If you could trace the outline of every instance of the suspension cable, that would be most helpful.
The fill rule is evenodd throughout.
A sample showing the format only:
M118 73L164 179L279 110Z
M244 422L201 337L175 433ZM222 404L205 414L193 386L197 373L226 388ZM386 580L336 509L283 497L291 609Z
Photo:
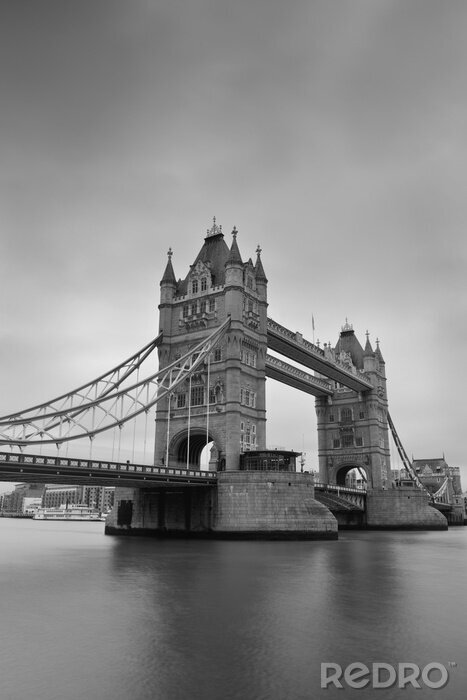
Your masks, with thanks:
M206 408L206 465L209 470L209 452L208 448L209 442L209 418L210 396L210 363L211 353L208 353L207 360L207 375Z
M229 318L207 338L201 341L181 358L175 360L164 368L131 386L112 391L100 392L97 398L89 399L89 390L86 396L78 395L78 400L82 402L75 405L73 400L74 394L65 395L69 402L68 406L62 405L54 409L51 402L40 405L39 414L33 414L34 409L29 409L21 413L13 414L6 418L0 419L0 444L14 444L21 448L27 445L56 442L57 438L54 434L61 424L67 428L59 440L68 441L97 434L118 426L120 431L119 444L121 437L121 430L125 422L135 419L143 411L147 412L153 405L162 400L178 386L195 372L208 354L226 331L230 323ZM124 400L131 403L124 413L123 406ZM22 437L17 435L16 426L22 430ZM91 428L88 422L93 415ZM146 391L146 401L142 398ZM95 384L94 389L98 393L98 388ZM121 376L116 381L121 382Z
M190 373L189 382L189 388L188 395L189 399L188 406L188 426L187 449L187 469L189 469L190 447L190 443L191 421L191 406L192 380L192 376Z

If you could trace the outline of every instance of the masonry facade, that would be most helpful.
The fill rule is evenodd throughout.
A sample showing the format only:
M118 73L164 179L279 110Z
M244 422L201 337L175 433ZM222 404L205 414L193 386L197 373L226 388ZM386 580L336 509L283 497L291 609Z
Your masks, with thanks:
M160 327L163 337L159 350L159 369L177 360L208 336L229 317L230 327L205 364L168 397L157 405L155 451L155 465L200 466L201 456L206 445L210 445L209 468L218 471L239 470L240 454L245 451L265 448L266 438L265 381L265 361L267 346L267 283L258 246L255 264L250 258L244 263L237 242L237 232L234 227L230 249L224 238L222 229L215 221L207 233L203 245L185 278L177 281L173 268L171 251L160 285Z
M316 407L318 430L318 447L320 478L324 483L345 485L348 473L356 469L369 488L387 488L391 480L389 434L387 413L388 409L385 364L378 342L374 351L367 335L365 348L362 347L355 334L352 326L347 322L342 328L336 347L325 345L325 353L331 360L339 362L350 371L354 373L364 373L374 387L369 392L358 393L333 381L334 392L331 397L324 397L316 399Z

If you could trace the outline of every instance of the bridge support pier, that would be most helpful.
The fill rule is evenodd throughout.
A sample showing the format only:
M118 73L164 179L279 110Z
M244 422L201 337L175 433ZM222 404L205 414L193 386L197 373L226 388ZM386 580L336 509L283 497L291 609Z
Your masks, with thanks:
M147 489L119 488L116 493L115 506L106 523L105 534L122 535L147 535L163 537L193 537L259 539L336 539L338 532L337 520L328 509L314 498L314 487L311 475L292 472L266 471L233 471L219 473L217 487L173 485Z
M312 475L294 472L274 471L233 471L219 473L217 492L217 513L214 531L218 537L230 538L234 537L256 539L262 538L277 539L337 539L337 521L328 508L315 500Z
M444 530L448 528L447 520L441 513L429 504L429 497L417 487L402 487L385 490L381 489L375 489L368 491L366 505L366 524L369 529L407 529Z
M205 487L171 485L153 488L136 489L122 488L117 489L114 509L107 519L105 529L106 534L123 535L146 535L164 537L207 537L212 529L215 500L214 488Z

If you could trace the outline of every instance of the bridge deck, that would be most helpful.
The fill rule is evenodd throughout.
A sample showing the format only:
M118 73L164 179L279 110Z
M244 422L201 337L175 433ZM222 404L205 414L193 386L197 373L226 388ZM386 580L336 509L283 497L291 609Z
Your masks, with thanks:
M14 453L1 452L0 457L0 481L35 481L39 483L66 483L73 484L127 486L142 488L177 484L203 486L211 486L217 483L217 473L183 468L176 466L160 467L108 461L92 460Z

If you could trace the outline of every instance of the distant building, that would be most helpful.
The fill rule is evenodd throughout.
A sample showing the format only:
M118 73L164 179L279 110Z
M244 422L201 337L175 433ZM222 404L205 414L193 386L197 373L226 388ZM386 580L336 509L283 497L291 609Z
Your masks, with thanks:
M12 493L0 494L0 515L21 515L31 513L38 507L58 507L64 504L85 504L96 508L105 513L111 512L114 502L115 487L107 486L84 486L57 484L27 484L23 483L17 485Z
M104 513L110 512L113 508L115 495L115 487L109 486L83 486L82 503L95 508Z
M14 491L8 494L3 494L1 508L2 514L7 515L22 515L24 512L23 503L29 499L41 499L44 487L43 484L32 483L30 484L23 483L16 485Z
M78 504L82 502L82 486L60 485L46 485L44 491L42 498L42 507L46 507L48 508L61 506L63 504Z
M462 495L462 487L459 467L450 467L442 456L442 458L420 459L416 459L412 461L412 466L423 484L433 493L439 489L448 476L452 483L453 494Z
M63 504L85 504L106 513L112 509L114 501L115 487L103 486L81 486L59 485L50 484L45 486L42 502L43 507L58 507Z
M466 517L466 507L462 489L460 471L459 467L450 467L442 456L442 458L418 459L412 461L412 466L422 484L433 494L438 493L437 501L452 505L452 511L448 518L449 524L463 523Z

